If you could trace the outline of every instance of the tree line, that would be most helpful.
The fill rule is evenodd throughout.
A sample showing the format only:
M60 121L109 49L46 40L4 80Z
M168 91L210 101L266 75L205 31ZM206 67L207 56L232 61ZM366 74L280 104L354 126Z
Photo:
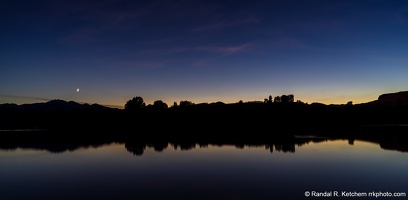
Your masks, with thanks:
M151 110L165 110L169 108L174 108L181 107L181 108L195 105L196 104L192 102L187 100L181 100L178 105L177 102L174 102L172 106L169 107L167 103L166 103L161 100L157 100L152 103L154 104L150 104L146 105L143 98L140 96L136 96L129 100L128 100L124 106L125 110L134 111L139 111L144 109ZM269 97L264 99L264 101L255 101L245 102L248 103L293 103L294 101L294 97L293 93L288 95L284 95L272 97L272 95L269 95ZM217 104L222 105L226 103L224 103L219 101L211 104ZM238 103L240 103L238 104L244 103L241 99ZM302 103L299 99L297 103Z

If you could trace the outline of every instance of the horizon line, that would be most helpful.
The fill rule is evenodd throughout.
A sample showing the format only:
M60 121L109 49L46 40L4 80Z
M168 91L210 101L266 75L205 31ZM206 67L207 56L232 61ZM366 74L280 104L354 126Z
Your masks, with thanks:
M124 109L124 107L126 103L122 105L107 104L95 103L91 103L78 101L68 100L56 98L53 99L49 98L38 97L30 96L16 95L0 94L0 97L6 97L10 98L23 99L40 100L42 102L24 103L19 103L21 104L11 102L10 104L15 104L20 105L38 103L43 103L54 100L62 100L67 102L72 101L81 104L91 104L89 105L96 104L111 108ZM311 103L307 102L303 102L303 101L299 99L293 102L299 101L307 104L318 103L324 104L327 105L342 105L341 103L339 104L332 103L328 104L327 103L319 102L316 101ZM197 103L193 102L191 103L198 104L206 104L216 103L220 102L226 104L234 104L239 102L241 101L238 101L234 103L226 103L222 101L215 101L213 102L201 102ZM244 103L259 102L265 102L261 100L251 100L249 101L243 101ZM376 100L378 99L373 99L373 100L365 102L359 103L356 104L362 104L371 102ZM185 101L190 101L188 100L181 100L178 102ZM151 104L146 104L148 105L152 105L153 103ZM8 104L6 103L0 103L3 104ZM401 92L403 91L398 91ZM394 92L397 93L399 92Z

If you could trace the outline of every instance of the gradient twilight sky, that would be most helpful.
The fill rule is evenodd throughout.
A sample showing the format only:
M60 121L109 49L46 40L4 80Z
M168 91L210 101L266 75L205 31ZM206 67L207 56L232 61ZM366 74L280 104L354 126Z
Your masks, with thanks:
M261 0L138 0L131 1L111 0L1 0L0 8L0 103L30 103L53 99L122 106L134 96L142 96L148 105L157 100L162 100L170 105L181 100L188 100L196 103L221 101L227 103L242 101L262 101L270 95L294 94L295 99L310 103L315 102L342 104L352 101L358 103L374 100L381 94L408 90L408 1L404 0Z

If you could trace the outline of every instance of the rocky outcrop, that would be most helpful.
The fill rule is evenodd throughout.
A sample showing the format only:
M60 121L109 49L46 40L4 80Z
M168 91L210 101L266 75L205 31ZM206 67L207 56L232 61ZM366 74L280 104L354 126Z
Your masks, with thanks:
M408 105L408 91L400 91L402 92L393 93L389 93L380 95L378 99L378 103L385 104L403 105Z

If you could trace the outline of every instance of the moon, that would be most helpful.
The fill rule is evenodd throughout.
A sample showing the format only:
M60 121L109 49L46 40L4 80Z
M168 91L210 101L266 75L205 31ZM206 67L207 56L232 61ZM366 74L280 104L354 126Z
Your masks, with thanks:
M76 92L79 92L79 88L78 89L77 87Z

